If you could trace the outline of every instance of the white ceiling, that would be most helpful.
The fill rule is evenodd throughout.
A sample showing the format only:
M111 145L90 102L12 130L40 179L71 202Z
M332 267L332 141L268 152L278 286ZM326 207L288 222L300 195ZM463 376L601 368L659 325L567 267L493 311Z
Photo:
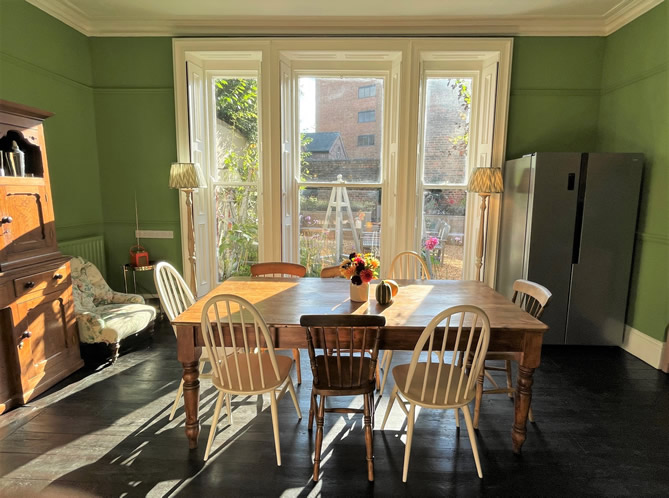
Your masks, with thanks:
M365 33L414 34L606 35L659 4L664 0L368 0L188 0L26 0L88 36L129 36L259 34L361 34Z

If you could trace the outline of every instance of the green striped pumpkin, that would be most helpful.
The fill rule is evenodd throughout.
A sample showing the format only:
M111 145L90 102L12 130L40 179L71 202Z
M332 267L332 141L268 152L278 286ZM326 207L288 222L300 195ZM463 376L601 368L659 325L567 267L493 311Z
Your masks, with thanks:
M377 286L375 291L376 299L379 304L384 305L389 304L392 300L393 296L392 295L392 289L391 285L384 281L381 281Z

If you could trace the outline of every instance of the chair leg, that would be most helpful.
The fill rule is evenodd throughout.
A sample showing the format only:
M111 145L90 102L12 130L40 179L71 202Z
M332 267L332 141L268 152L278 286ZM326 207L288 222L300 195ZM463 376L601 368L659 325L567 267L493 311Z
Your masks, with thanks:
M277 462L277 466L281 466L281 460L280 441L279 437L278 412L276 397L273 391L268 394L270 395L271 411L272 420L274 436L275 447Z
M398 388L396 384L393 388L384 417L381 427L381 430L384 430L385 425L387 421L389 414L393 406L395 400L397 396Z
M505 364L507 383L507 388L511 389L512 387L512 364L510 360L505 360ZM508 395L511 398L513 398L513 392L509 392Z
M475 400L474 421L474 428L478 429L480 410L483 392L483 386L484 376L481 372L477 380Z
M415 414L415 410L416 404L411 403L408 419L407 436L405 451L404 463L403 470L403 482L407 482L407 478L409 463L412 440L414 426Z
M482 479L482 473L478 451L474 429L472 422L471 416L468 405L461 406L463 412L473 453L478 474L478 477Z
M384 354L383 360L384 364L384 371L380 389L380 396L382 396L388 376L393 356L393 350L387 350Z
M454 411L455 413L455 418L456 428L459 429L460 429L460 422L459 413L459 409L456 408Z
M378 392L380 389L380 384L381 376L380 363L382 362L377 361L376 364L375 388Z
M310 405L308 421L308 430L312 432L314 415L318 408L316 397L312 389L312 392L310 398L311 398Z
M177 392L169 418L169 421L172 421L174 417L182 395L184 382L183 378L180 382Z
M317 428L315 450L314 456L313 477L314 482L318 482L323 436L323 431L325 407L326 396L321 395L319 404L318 405L318 413L316 418L317 424Z
M534 419L531 405L528 412L528 418L531 423L533 423L535 422Z
M219 394L216 404L211 424L211 427L207 445L204 457L204 461L207 461L215 434L222 404L223 398L227 396L222 390Z
M364 407L363 411L364 415L364 428L365 432L366 454L368 477L368 481L374 481L373 447L373 433L371 423L371 406L373 403L369 395L364 395Z
M302 420L302 416L292 381L292 380L289 375L287 379L288 385L288 389L290 393L292 399L297 413L298 419Z
M301 385L302 382L301 371L300 352L298 348L294 348L293 350L293 354L294 360L296 364L297 384Z

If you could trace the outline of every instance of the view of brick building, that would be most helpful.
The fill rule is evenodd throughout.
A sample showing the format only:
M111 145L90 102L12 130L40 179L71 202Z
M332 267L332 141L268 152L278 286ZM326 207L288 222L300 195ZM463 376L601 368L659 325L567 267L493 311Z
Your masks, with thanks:
M336 78L317 78L315 84L315 132L339 132L347 155L351 159L381 158L383 113L383 85L381 79Z

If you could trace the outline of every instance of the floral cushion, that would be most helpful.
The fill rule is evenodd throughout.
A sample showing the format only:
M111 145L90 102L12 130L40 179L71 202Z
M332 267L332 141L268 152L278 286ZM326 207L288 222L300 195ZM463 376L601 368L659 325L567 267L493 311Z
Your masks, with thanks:
M82 342L87 343L105 342L111 344L118 343L121 339L140 331L149 325L156 318L156 310L152 307L144 304L144 299L138 295L121 293L113 291L105 281L97 268L90 262L80 257L76 257L71 260L71 270L73 285L73 297L80 338Z

